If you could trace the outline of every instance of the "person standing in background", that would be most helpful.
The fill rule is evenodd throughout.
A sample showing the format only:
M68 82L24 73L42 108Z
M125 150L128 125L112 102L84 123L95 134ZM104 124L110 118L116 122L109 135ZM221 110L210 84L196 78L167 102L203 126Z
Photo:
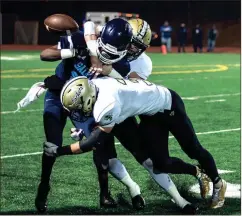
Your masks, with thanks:
M195 28L194 28L192 32L192 36L193 44L194 52L197 52L197 48L201 49L200 50L200 52L202 52L203 46L203 34L202 30L200 26L200 24L197 24Z
M171 46L172 42L171 38L172 28L169 24L168 21L166 21L163 23L165 24L160 27L161 39L161 46L164 45L166 45L167 51L170 52L171 52Z
M218 37L218 32L215 25L213 24L212 28L209 30L208 35L208 45L207 52L213 52L213 51L215 47L216 41L217 35Z
M185 23L181 23L180 27L178 31L178 52L181 52L181 48L182 48L182 52L185 52L185 46L187 39L187 30L185 26Z

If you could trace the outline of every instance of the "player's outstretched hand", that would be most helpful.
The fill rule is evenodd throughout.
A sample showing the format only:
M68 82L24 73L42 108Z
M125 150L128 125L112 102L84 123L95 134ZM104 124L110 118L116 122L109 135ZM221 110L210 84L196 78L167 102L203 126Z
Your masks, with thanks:
M44 146L44 152L47 156L52 157L56 157L58 156L57 151L57 150L59 147L53 143L49 142L45 141L47 142L42 143L44 144L43 148Z
M89 72L93 73L97 73L101 74L103 69L103 65L102 62L97 58L99 57L93 56L90 57L91 61L91 66L89 70Z

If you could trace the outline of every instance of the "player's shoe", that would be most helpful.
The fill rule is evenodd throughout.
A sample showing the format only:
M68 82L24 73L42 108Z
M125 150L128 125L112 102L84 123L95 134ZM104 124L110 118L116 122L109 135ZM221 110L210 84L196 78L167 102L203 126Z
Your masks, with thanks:
M143 197L140 195L136 195L136 196L132 198L132 202L133 208L137 210L141 210L144 209L145 205L145 201Z
M181 209L182 214L187 215L195 215L198 209L198 207L197 207L192 204L188 204L184 206L183 209Z
M210 207L214 209L217 208L219 208L223 206L225 201L225 195L227 187L227 184L225 180L221 179L222 183L222 186L219 188L215 188L215 185L213 189L212 199Z
M209 193L210 189L210 184L209 186L210 178L197 167L197 169L198 173L196 177L197 177L199 183L200 189L200 193L202 198L205 199Z
M50 188L49 184L40 183L38 187L37 195L35 199L35 206L37 210L39 213L43 213L46 212L47 208L47 197L50 190Z
M108 194L104 195L105 194L100 194L100 207L107 208L113 208L117 207L117 203L116 202L112 197L110 191Z

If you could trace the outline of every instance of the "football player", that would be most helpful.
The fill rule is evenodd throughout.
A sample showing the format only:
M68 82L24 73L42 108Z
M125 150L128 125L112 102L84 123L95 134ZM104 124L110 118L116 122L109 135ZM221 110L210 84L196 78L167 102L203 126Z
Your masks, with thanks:
M168 147L168 139L169 131L173 134L184 151L190 158L198 160L200 164L213 183L213 191L211 203L211 208L218 208L223 206L225 199L226 185L226 181L219 176L215 162L211 154L205 149L201 145L196 135L191 122L186 112L184 104L180 96L172 90L165 87L156 85L147 81L135 79L126 80L122 79L115 79L106 77L90 80L84 77L78 77L67 82L63 88L61 95L61 101L66 110L79 109L88 116L93 110L93 115L97 126L87 139L70 145L59 147L48 142L44 143L44 151L50 156L54 157L58 156L84 153L92 150L99 145L105 145L105 140L109 133L113 132L115 135L115 126L120 127L125 120L132 116L141 115L140 131L140 135L144 143L149 143L149 148L145 148L146 145L140 145L146 149L153 163L153 169L155 173L160 173L189 174L195 177L202 175L201 171L195 166L185 162L181 159L169 156ZM149 138L145 138L149 134Z
M152 72L152 62L150 58L145 54L146 49L148 48L151 40L151 32L149 24L145 20L139 19L132 19L128 21L132 28L133 32L133 38L131 43L128 49L128 52L124 58L125 59L130 62L130 71L128 75L129 78L135 78L142 79L146 80ZM153 172L153 167L151 159L146 159L143 165L154 179L161 187L167 191L176 203L183 211L185 214L188 209L192 209L188 202L182 197L180 195L176 187L168 175L164 173L157 174ZM126 175L124 168L116 157L117 155L115 149L114 143L108 148L113 150L111 151L107 151L112 153L108 155L109 159L109 170L115 178L122 182L122 177ZM201 193L204 197L209 191L208 183L207 179L202 176L199 180L200 183ZM95 26L93 22L90 21L85 23L84 28L88 29L89 36L95 34ZM135 124L135 120L130 120L126 125L132 132L134 137ZM130 145L125 145L126 141L123 138L128 137L127 133L121 138L126 149L133 153L134 149L130 149ZM104 62L108 62L108 60L102 53L98 53L100 57ZM100 46L104 47L103 42L102 44L101 37L98 41ZM95 47L93 44L93 52L95 52ZM135 137L133 142L135 144Z
M59 97L60 91L65 82L71 78L80 75L84 75L90 78L94 77L97 71L92 64L93 67L90 71L91 64L89 54L87 51L83 34L81 38L80 32L76 32L71 36L61 37L59 45L63 49L59 50L55 47L49 48L41 53L41 59L51 61L62 59L62 62L57 66L55 75L45 79L45 86L48 90L45 97L44 122L45 133L46 135L46 140L54 143L59 146L62 145L62 134L66 121L67 116L69 115L62 107ZM36 207L41 213L47 210L47 196L50 188L49 183L51 172L55 159L43 153L42 160L42 168L41 181L38 188L38 191L35 202ZM120 71L124 77L129 71L129 65L120 63L120 59L126 54L126 47L119 41L120 46L116 43L116 49L121 49L116 55L112 56L112 67L107 66L103 66L104 70L106 67L109 73L113 71L117 74L116 69ZM107 30L111 28L115 29L116 33L122 32L121 39L124 40L124 44L128 45L131 40L132 35L132 31L128 23L121 19L117 19L109 22L106 26ZM129 187L132 198L137 198L132 202L138 206L143 206L143 200L141 196L139 187L130 177L126 170L126 179L122 182ZM100 206L112 206L116 204L108 193L106 185L101 185L102 190L100 194ZM88 118L78 115L78 119L74 119L75 113L70 117L73 121L82 123L84 120L83 128L86 136L88 136L92 127L93 122L92 118ZM98 172L99 178L105 175L106 170L102 170L99 166L101 163L97 161L99 158L94 155L94 161L98 168ZM111 136L111 142L113 142L113 137ZM70 58L76 56L76 58Z

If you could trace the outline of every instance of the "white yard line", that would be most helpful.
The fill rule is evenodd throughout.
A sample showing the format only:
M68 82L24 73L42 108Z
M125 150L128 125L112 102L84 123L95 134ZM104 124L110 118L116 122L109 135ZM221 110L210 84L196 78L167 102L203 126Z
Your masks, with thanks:
M219 99L215 100L206 100L205 103L210 103L221 102L225 102L227 100L223 99Z
M5 114L18 113L32 112L43 111L43 109L28 109L30 110L17 111L19 112L13 111L5 111L1 112L1 115Z
M240 92L238 93L224 94L210 95L199 96L187 97L182 97L183 100L196 100L202 98L207 98L222 97L233 96L237 96L241 94Z
M201 132L195 133L198 135L214 134L218 133L222 133L235 131L239 131L242 129L240 128L235 128L233 129L227 129L215 131ZM28 156L33 155L38 155L43 153L41 152L34 152L32 153L25 153L21 154L9 155L1 156L1 159L11 158L20 157ZM115 145L120 145L120 142L115 142ZM173 136L169 136L169 138L174 138Z

